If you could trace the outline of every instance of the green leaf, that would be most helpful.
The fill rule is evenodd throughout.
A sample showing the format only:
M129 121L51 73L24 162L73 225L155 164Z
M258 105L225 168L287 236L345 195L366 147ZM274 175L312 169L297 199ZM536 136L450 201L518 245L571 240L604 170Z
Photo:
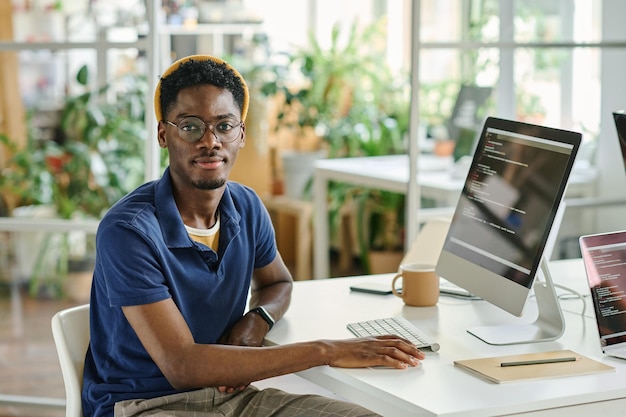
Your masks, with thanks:
M88 83L88 69L87 65L83 65L79 70L76 77L77 82L81 85L86 86Z

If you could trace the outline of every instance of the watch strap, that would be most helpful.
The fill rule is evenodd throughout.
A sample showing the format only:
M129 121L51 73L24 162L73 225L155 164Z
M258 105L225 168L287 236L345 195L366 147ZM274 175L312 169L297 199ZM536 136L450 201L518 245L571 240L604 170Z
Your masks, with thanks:
M250 312L256 313L260 315L263 320L267 322L268 325L270 330L271 330L275 323L275 321L263 306L259 306L250 310Z

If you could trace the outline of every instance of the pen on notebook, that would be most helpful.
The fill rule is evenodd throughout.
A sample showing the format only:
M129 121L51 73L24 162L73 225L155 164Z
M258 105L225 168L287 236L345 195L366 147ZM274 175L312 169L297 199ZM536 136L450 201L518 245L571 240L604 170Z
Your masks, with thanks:
M553 363L568 362L572 362L576 361L576 357L560 357L556 358L551 358L532 360L522 361L502 362L500 367L519 366L527 365L546 364Z

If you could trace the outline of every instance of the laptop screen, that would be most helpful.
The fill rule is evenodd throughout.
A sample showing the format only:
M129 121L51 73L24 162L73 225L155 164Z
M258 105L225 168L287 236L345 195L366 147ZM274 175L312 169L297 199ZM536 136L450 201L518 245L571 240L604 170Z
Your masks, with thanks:
M580 246L589 284L603 350L607 347L617 344L626 342L626 231L613 232L590 235L580 237Z

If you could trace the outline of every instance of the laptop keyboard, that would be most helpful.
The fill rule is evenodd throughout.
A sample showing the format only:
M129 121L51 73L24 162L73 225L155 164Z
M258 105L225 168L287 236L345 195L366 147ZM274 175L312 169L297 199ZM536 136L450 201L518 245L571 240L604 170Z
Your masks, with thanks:
M434 339L402 317L393 317L389 318L375 319L347 324L347 328L356 336L361 337L387 335L396 335L404 338L412 342L419 348L427 348L434 352L439 350L440 346Z

